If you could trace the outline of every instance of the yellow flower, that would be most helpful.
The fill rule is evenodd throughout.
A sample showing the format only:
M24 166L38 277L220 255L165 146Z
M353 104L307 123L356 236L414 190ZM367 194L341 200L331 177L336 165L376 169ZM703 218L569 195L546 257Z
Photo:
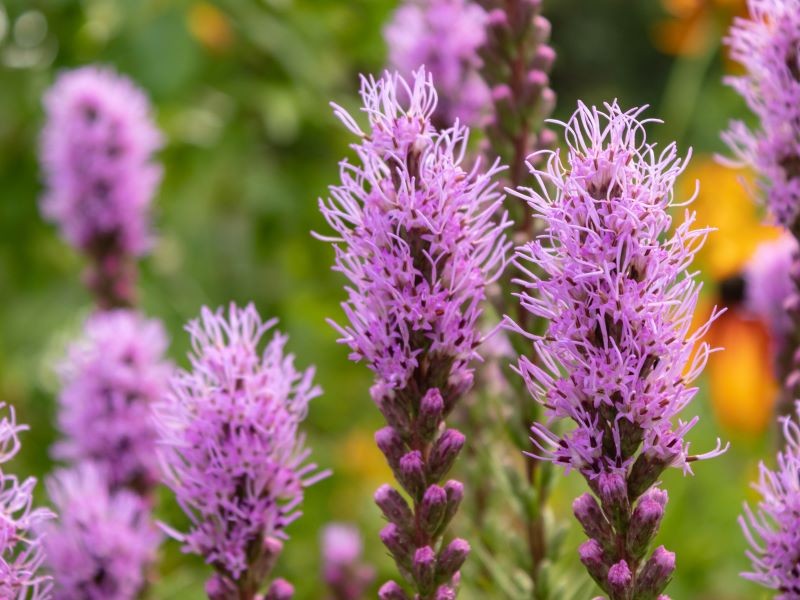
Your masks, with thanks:
M218 52L226 51L231 45L233 41L233 33L227 16L217 8L208 2L197 2L192 5L187 16L188 28L192 35L204 46L211 51Z
M703 273L718 281L739 272L752 255L756 247L763 241L778 238L781 229L763 224L760 210L743 185L742 176L748 184L748 175L742 171L736 171L718 164L710 157L698 157L681 178L679 190L682 198L689 197L694 192L696 181L700 184L697 200L689 207L697 212L699 226L715 228L697 257L695 264Z

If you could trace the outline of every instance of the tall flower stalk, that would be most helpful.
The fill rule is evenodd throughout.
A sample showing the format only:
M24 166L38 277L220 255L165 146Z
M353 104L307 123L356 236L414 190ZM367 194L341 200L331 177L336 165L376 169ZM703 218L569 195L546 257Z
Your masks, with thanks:
M720 447L705 455L691 455L684 437L699 418L674 421L697 393L691 382L701 373L711 348L701 340L711 321L694 330L692 320L700 287L689 267L709 230L692 228L695 215L689 213L672 228L673 182L687 164L672 144L659 151L647 141L641 108L623 112L615 102L602 110L581 104L564 128L567 149L565 161L559 152L545 152L543 168L531 170L537 188L520 192L546 228L534 240L517 248L517 264L524 272L519 297L522 308L549 323L545 334L530 333L511 322L510 326L531 338L536 361L521 355L517 368L531 394L544 408L549 421L571 420L573 427L566 432L537 422L532 429L533 456L582 473L592 492L578 498L572 507L589 540L580 547L580 558L590 575L612 600L645 600L661 595L675 569L675 555L660 546L650 551L667 503L667 493L655 486L664 469L673 466L690 473L692 462L720 454Z
M492 183L498 167L462 169L468 130L459 125L438 132L431 122L438 101L432 78L421 68L410 81L389 72L379 80L364 78L360 90L369 126L364 131L344 109L335 106L337 116L358 139L354 147L358 163L341 162L339 185L331 187L331 199L320 202L320 210L337 235L327 239L335 245L336 269L349 279L348 298L342 305L349 324L336 326L355 361L364 360L376 376L370 394L388 423L375 437L410 505L397 489L384 484L374 497L389 523L380 534L382 539L418 600L456 597L460 568L469 551L469 544L459 537L446 544L445 532L463 497L463 484L445 478L466 440L461 432L446 426L445 419L472 384L476 349L482 339L478 324L487 285L501 276L508 245L502 233L508 224L504 214L495 222L502 199ZM380 597L386 600L409 598L399 584L391 580L381 588Z
M0 539L0 597L12 599L48 600L51 596L51 577L43 573L41 568L44 558L42 543L42 529L54 516L48 509L33 508L33 493L36 483L34 477L21 481L0 466L0 513L2 517L2 535ZM25 425L17 424L13 407L6 409L5 403L0 403L0 407L5 413L0 420L0 465L6 463L16 456L21 447L19 433L28 429Z
M735 121L722 136L735 157L726 161L735 166L750 166L759 176L757 194L763 198L772 218L800 240L800 0L748 0L749 18L736 18L727 39L732 58L743 65L746 73L725 80L744 98L750 110L758 117L758 126L751 130L742 122ZM782 371L779 375L784 379L784 388L779 413L788 414L800 392L800 254L796 253L791 271L794 289L785 302L793 326L783 344L783 352L778 361Z
M162 136L153 123L148 99L133 82L109 69L90 66L62 73L44 97L44 106L47 118L41 141L41 160L46 190L41 202L43 215L58 225L62 236L90 259L86 280L100 309L130 307L135 303L136 260L150 249L150 205L161 178L161 167L152 161L152 154L162 146Z
M284 353L287 338L277 332L260 352L261 341L277 321L262 321L253 305L242 308L231 305L227 315L220 309L214 312L204 307L199 319L186 326L192 340L191 369L174 373L166 398L156 405L165 480L192 523L187 534L167 528L168 533L183 543L184 551L200 555L216 570L205 586L211 600L255 600L268 579L280 553L287 526L298 518L305 489L327 475L307 460L310 454L299 426L306 416L309 401L321 393L313 381L313 369L296 371L292 356ZM284 600L292 597L292 586L280 578L272 581L264 600Z

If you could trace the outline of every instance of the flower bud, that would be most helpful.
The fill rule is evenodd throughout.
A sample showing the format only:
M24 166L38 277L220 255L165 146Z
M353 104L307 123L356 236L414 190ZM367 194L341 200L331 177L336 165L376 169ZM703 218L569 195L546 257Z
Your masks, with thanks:
M547 43L550 37L551 31L551 25L548 19L540 15L536 15L533 20L534 35L537 43L542 44Z
M608 574L608 587L615 600L631 600L633 591L632 586L633 577L631 571L625 560L622 560L610 567Z
M659 546L654 551L642 569L638 578L636 592L636 597L649 598L655 597L662 592L669 582L675 569L675 554L665 549L664 546Z
M230 579L216 573L207 580L205 587L209 600L236 600L238 593L235 585Z
M438 388L431 388L426 393L420 402L420 407L417 422L417 430L422 437L427 441L431 440L438 430L443 416L444 406L444 401Z
M627 548L630 555L637 559L644 555L651 540L657 532L664 514L664 507L666 503L666 492L655 488L646 493L639 501L633 513L627 535Z
M414 550L413 544L407 536L398 526L393 523L389 523L381 531L379 535L383 543L390 552L398 565L406 569L410 569L412 560L412 554Z
M411 529L413 522L413 515L411 510L406 501L399 492L386 483L378 488L374 496L375 501L388 521L397 525L401 528L407 530Z
M607 589L607 582L608 568L601 545L595 539L589 539L580 546L578 550L580 560L587 570L589 574L603 589Z
M445 490L441 487L437 485L431 485L425 492L419 510L419 522L420 526L424 532L430 535L434 534L440 526L447 509L447 495Z
M456 589L450 585L445 584L438 587L433 600L456 600L457 596Z
M273 581L267 593L264 598L264 600L292 600L294 593L294 588L288 581L279 578Z
M377 445L386 458L393 471L397 470L400 460L406 451L406 445L399 433L393 428L389 426L382 428L375 433L375 441Z
M429 546L425 546L416 550L412 566L412 573L420 595L426 595L433 591L435 585L436 567L436 555L433 549Z
M403 589L394 581L388 581L379 589L378 596L379 600L409 600L409 597Z
M436 580L440 583L447 583L455 576L464 563L471 550L469 543L461 538L456 538L448 544L448 546L439 553L436 575Z
M454 429L448 429L437 439L433 446L428 463L428 473L430 481L439 481L450 469L458 454L461 450L465 442L465 438L463 434Z
M425 469L425 465L423 461L421 451L414 450L405 454L400 460L396 473L398 480L406 491L418 502L421 498L426 488Z
M551 70L556 57L555 50L550 46L545 44L541 44L537 47L531 66L535 69L543 71L547 73Z
M449 480L444 487L447 499L446 509L438 530L436 534L441 534L450 522L457 511L464 496L464 489L463 484L455 480Z
M624 478L620 475L616 473L603 474L599 476L596 482L597 492L602 504L603 510L608 519L615 528L619 531L623 531L627 528L630 512L630 503L628 499L628 495L627 486Z
M590 493L585 493L574 501L572 506L574 515L582 527L587 537L595 539L605 548L609 548L613 543L613 531L596 500Z

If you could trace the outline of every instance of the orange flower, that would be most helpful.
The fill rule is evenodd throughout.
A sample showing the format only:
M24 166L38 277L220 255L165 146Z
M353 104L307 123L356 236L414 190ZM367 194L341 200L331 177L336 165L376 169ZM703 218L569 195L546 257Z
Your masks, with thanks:
M712 328L709 336L711 344L725 349L710 356L708 368L712 404L718 420L723 426L733 431L748 435L758 435L764 432L772 421L778 389L773 370L773 363L769 337L764 325L757 321L748 319L735 309L721 316Z
M722 31L727 30L733 16L745 13L745 0L662 0L662 4L670 16L656 23L653 28L653 39L657 48L667 54L683 56L694 56L703 54L709 47L710 42Z
M198 41L209 50L216 52L224 52L230 47L233 41L233 33L227 16L212 4L205 2L197 2L190 8L187 18L189 30Z

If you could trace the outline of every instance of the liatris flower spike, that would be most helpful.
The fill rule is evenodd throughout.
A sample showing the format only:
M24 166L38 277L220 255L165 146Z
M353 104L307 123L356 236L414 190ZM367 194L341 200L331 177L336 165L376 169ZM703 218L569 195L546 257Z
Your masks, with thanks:
M152 155L162 144L162 139L152 120L150 105L145 95L128 79L109 69L84 67L60 75L43 100L47 118L41 141L41 159L46 188L41 204L44 215L59 226L62 236L71 244L91 257L92 264L87 277L101 307L128 306L133 302L135 267L132 259L145 253L150 247L150 205L161 178L161 168L152 161Z
M481 50L483 65L481 75L489 87L492 109L487 128L488 154L499 157L509 168L508 178L512 187L520 185L526 176L526 160L530 154L539 150L552 148L556 141L553 132L543 127L544 120L550 116L555 105L556 97L549 85L549 74L556 57L555 52L548 44L551 28L549 21L541 14L542 0L477 0L487 11L487 39ZM529 223L527 219L517 223L517 228L528 229Z
M93 461L113 491L125 486L146 498L160 480L155 445L157 435L152 416L152 405L165 394L171 367L163 358L168 343L161 322L146 319L134 311L119 309L93 314L85 323L83 337L70 346L67 358L59 368L62 384L58 422L65 438L54 446L54 457L74 462Z
M359 164L340 163L341 184L331 188L332 199L320 202L320 210L339 236L327 239L335 244L336 269L349 278L348 300L342 305L349 324L337 327L354 360L365 360L376 376L370 393L388 423L375 437L400 485L412 499L411 507L397 490L385 484L374 497L389 523L380 534L403 576L413 586L420 600L454 596L460 567L470 549L466 541L457 538L444 547L441 539L463 496L463 486L444 479L465 441L460 431L445 428L445 419L473 381L473 360L482 337L477 326L487 285L501 275L508 247L502 232L508 224L504 216L494 222L502 201L492 182L497 166L482 171L479 164L465 172L459 164L465 151L467 130L460 126L439 132L430 123L438 99L431 79L422 69L408 82L397 74L386 74L381 80L363 78L361 93L370 126L366 132L339 106L335 113L359 140L354 146ZM382 588L381 598L406 598L398 583L391 582Z
M262 321L252 304L243 309L231 304L228 314L203 308L200 318L186 326L192 340L191 370L174 372L167 397L156 407L166 482L191 521L190 531L186 534L169 529L170 535L184 543L184 551L199 554L217 570L206 586L211 600L254 600L278 557L287 526L298 517L304 489L327 475L306 461L310 453L298 428L306 415L309 401L321 392L313 383L313 368L299 373L293 365L293 356L283 354L287 338L277 332L261 353L259 343L276 321ZM288 583L278 579L266 597L290 598Z
M745 66L744 75L728 77L727 81L740 93L760 121L757 130L749 130L743 122L733 122L723 137L737 159L733 164L744 164L753 168L761 177L760 186L770 212L777 222L800 237L800 124L800 0L748 0L750 19L736 18L727 40L732 58Z
M800 597L800 554L800 481L797 476L800 471L800 432L796 413L794 418L782 417L783 432L786 443L784 449L778 453L776 471L771 470L761 463L759 483L753 486L762 495L755 512L746 504L744 515L738 520L750 545L747 555L752 563L753 571L741 574L747 579L779 592L775 600L793 600Z
M109 491L105 475L90 462L83 462L71 468L57 471L47 482L48 492L59 514L59 521L47 524L43 529L47 564L55 579L55 599L60 600L135 600L146 585L148 571L154 562L161 536L151 519L149 503L133 492L125 489Z
M523 332L532 340L538 363L521 356L517 367L532 396L543 405L550 420L571 419L575 428L560 434L538 422L533 428L534 456L581 472L595 495L586 494L575 500L573 511L590 539L580 549L580 558L595 581L614 600L638 600L657 597L669 581L675 566L675 555L660 546L648 556L648 549L660 526L668 494L653 485L670 465L691 473L691 462L720 454L721 448L702 456L691 455L684 437L698 419L672 422L697 392L690 384L703 369L711 348L700 341L711 321L696 329L691 325L700 287L689 267L709 230L692 228L695 216L687 211L683 221L672 228L673 184L689 160L678 158L674 143L658 152L647 140L641 108L623 112L615 102L602 110L581 104L563 130L568 149L565 164L559 152L547 152L542 170L531 170L538 188L519 193L545 225L544 233L517 249L517 260L524 274L520 302L527 311L550 322L543 336Z
M2 514L2 534L0 538L0 598L27 600L45 600L50 598L51 578L39 571L44 557L40 532L42 525L54 516L49 510L33 507L33 490L37 481L32 477L21 482L15 477L0 467L0 510ZM28 427L17 424L13 408L9 407L8 412L0 420L0 464L8 462L20 451L19 433ZM5 404L0 402L0 409L5 408Z
M331 523L324 528L321 535L321 548L323 567L323 577L330 591L330 600L359 600L363 598L368 587L372 582L375 576L374 569L362 562L362 541L358 529L354 526L343 523Z
M486 40L486 13L479 5L466 0L404 0L385 29L385 35L389 48L389 64L406 77L410 77L414 71L424 66L433 77L440 98L430 118L437 128L451 127L457 119L467 125L477 125L489 103L489 91L478 72L482 62L478 51Z

